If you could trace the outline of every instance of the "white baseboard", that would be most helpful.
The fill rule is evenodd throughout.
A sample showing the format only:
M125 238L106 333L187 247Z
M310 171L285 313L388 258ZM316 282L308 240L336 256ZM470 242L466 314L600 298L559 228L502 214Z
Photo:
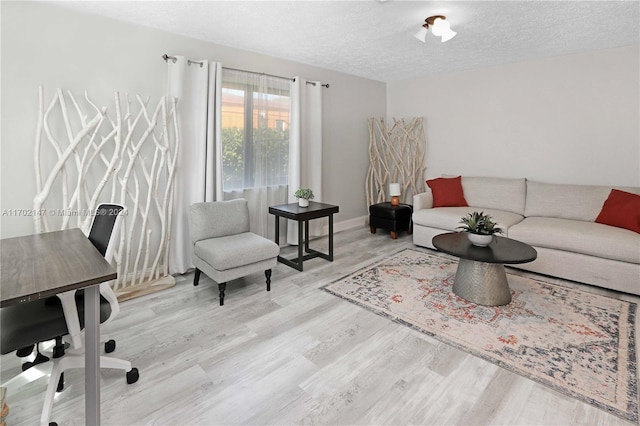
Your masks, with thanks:
M351 219L339 222L334 222L334 234L343 231L361 227L368 227L369 223L369 215L365 216L361 216ZM317 219L319 220L323 220L324 224L321 225L319 235L313 234L313 230L310 230L311 234L310 240L327 236L328 234L328 218ZM284 245L298 245L295 243L288 243L286 238L283 240L285 241ZM281 246L283 244L281 240Z
M358 217L339 222L334 222L334 234L338 232L347 230L359 227L363 227L368 226L368 216L362 216ZM323 228L323 235L328 235L328 223Z
M174 286L176 282L175 277L169 275L160 278L156 280L146 281L140 284L136 284L121 288L115 291L117 297L119 302L123 302L123 301L160 291Z

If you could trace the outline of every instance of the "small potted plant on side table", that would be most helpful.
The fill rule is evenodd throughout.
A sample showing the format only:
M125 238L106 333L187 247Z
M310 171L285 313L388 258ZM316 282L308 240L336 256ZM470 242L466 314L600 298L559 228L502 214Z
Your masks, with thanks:
M314 195L311 189L307 188L299 188L294 194L295 197L298 198L298 203L300 207L308 207L309 205L309 200L310 200L314 199Z
M475 211L463 217L460 222L464 225L457 227L468 233L468 237L472 244L483 247L488 246L493 241L495 233L503 233L502 228L498 227L496 223L490 215L485 215L484 212L479 212Z

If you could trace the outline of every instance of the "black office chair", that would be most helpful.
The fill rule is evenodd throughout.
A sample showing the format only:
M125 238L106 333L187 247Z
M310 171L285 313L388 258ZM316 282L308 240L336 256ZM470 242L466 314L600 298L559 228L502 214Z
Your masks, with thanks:
M11 306L0 309L0 320L1 330L0 353L4 355L17 350L28 354L35 344L38 355L36 361L42 362L44 355L40 354L38 343L56 339L53 355L54 360L41 417L41 424L45 425L49 424L49 419L56 390L61 391L63 386L63 372L70 368L81 368L85 367L83 336L81 331L84 327L84 290L76 290L59 294L54 297ZM88 238L108 262L112 260L117 239L110 237L118 235L118 229L123 219L125 210L123 206L112 204L101 204L97 210ZM100 323L104 324L111 321L119 311L117 298L109 283L100 283ZM110 357L100 356L100 367L122 369L126 371L127 383L135 383L139 377L138 369L131 367L131 362ZM71 341L71 349L66 351L62 336L69 336ZM105 351L110 352L115 349L115 341L110 340L105 345Z

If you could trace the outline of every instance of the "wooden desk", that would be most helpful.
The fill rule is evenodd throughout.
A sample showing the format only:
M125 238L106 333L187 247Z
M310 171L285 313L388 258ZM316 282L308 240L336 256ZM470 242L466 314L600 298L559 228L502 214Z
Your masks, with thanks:
M303 272L303 261L317 257L320 257L333 262L333 215L339 211L339 206L315 202L310 201L308 207L299 207L298 203L287 204L269 207L269 213L275 215L275 243L279 245L279 218L282 217L293 220L298 221L298 255L296 259L287 259L278 255L278 261ZM328 239L328 253L323 253L309 248L309 220L320 218L327 216L329 220ZM308 254L303 255L303 247ZM303 223L304 225L304 235L303 232Z
M99 283L116 279L117 273L79 229L71 229L21 237L0 240L0 307L36 300L74 289L85 288L85 389L86 425L100 425L99 353Z

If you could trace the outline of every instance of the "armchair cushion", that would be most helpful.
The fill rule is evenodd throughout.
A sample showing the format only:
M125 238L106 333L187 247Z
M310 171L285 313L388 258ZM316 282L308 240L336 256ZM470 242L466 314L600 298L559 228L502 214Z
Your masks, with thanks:
M278 245L271 241L265 238L250 232L246 232L235 235L203 240L196 242L194 246L194 254L215 269L221 271L244 266L272 258L277 258L279 251Z

